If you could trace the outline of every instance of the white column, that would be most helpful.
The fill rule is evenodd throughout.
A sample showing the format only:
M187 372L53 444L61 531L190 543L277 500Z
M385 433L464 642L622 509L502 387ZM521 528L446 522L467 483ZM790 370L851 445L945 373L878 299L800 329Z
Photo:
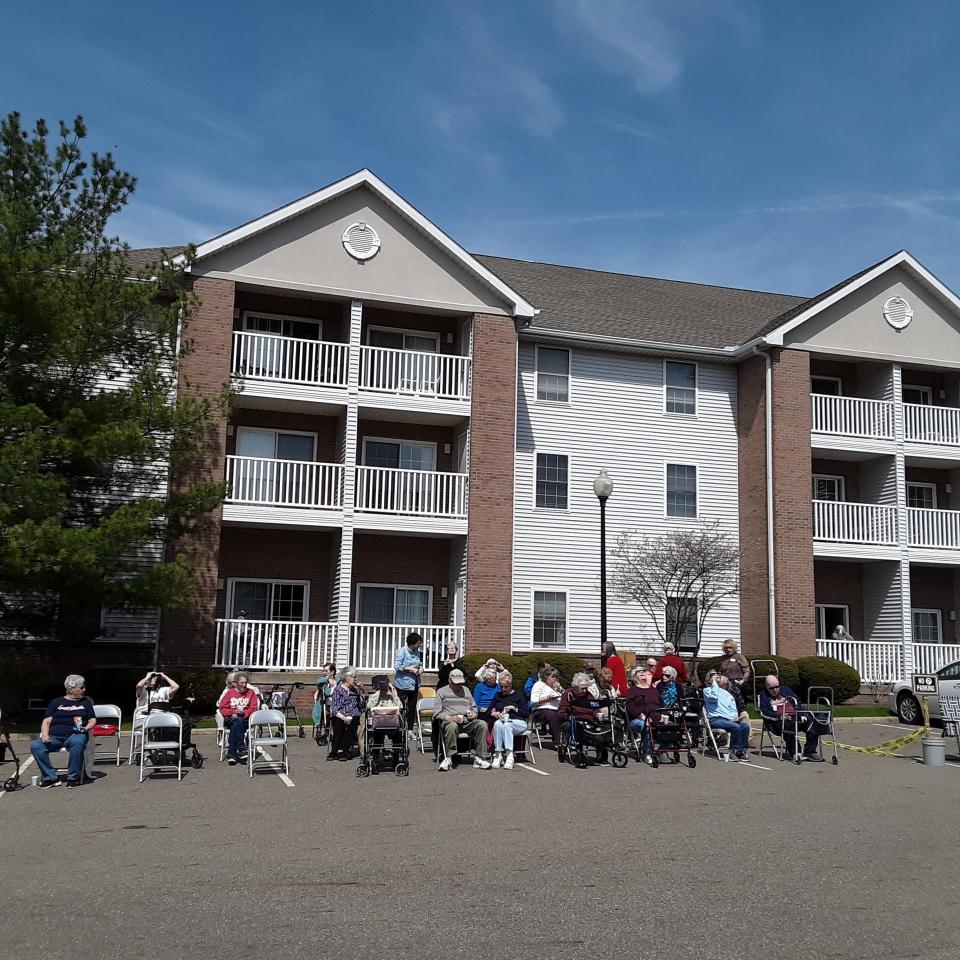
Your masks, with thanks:
M900 584L901 640L903 648L903 664L905 679L913 672L913 659L909 539L909 522L906 493L904 438L904 412L902 398L902 364L893 363L892 378L894 413L895 469L898 543L900 555Z

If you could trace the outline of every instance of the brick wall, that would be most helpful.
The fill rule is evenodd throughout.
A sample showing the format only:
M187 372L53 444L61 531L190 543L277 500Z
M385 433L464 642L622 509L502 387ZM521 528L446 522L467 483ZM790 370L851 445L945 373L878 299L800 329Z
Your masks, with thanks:
M849 605L849 631L858 640L865 640L864 625L863 590L863 568L861 564L853 562L828 561L820 559L814 562L815 601L818 604Z
M199 571L196 608L179 611L164 611L161 624L161 661L172 667L183 665L209 665L213 660L215 636L212 616L215 604L221 513L219 508L205 521L199 522L186 538L170 543L168 550L170 557L189 550ZM232 281L198 277L193 280L193 291L199 302L184 332L184 344L191 349L180 363L180 390L194 390L207 395L218 394L229 380L235 286ZM171 479L174 487L188 484L197 479L223 479L226 431L226 419L218 419L211 428L205 447L206 456Z
M467 549L466 643L470 649L509 652L511 632L513 497L516 417L516 331L512 318L476 314L473 329L472 410L469 479L469 519Z

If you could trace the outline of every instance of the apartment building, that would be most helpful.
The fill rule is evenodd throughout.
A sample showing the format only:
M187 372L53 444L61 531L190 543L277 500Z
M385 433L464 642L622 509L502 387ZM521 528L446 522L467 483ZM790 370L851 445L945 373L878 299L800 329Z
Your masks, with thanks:
M165 662L307 671L328 660L385 670L406 632L416 628L427 637L428 667L448 640L476 650L599 651L599 517L591 482L602 467L615 483L607 509L609 542L626 530L653 535L710 520L741 542L742 592L710 615L702 640L707 653L737 635L748 652L831 653L856 664L867 678L934 666L958 656L956 625L960 532L954 484L960 481L960 300L903 251L812 299L471 255L368 170L363 171L200 245L190 278L201 304L186 333L194 348L183 365L183 379L210 391L231 380L238 394L211 447L207 469L227 481L227 501L190 545L203 558L201 611L163 616L160 657ZM657 632L635 606L609 598L609 637L626 649L647 647ZM846 626L857 642L831 640L836 625Z

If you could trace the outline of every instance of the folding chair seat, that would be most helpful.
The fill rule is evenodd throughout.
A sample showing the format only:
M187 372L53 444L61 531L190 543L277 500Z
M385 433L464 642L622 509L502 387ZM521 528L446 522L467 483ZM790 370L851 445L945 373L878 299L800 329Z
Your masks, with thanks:
M434 735L434 729L432 721L435 707L435 694L428 696L422 696L417 700L416 707L416 719L420 753L424 754L424 721L426 721L426 725L430 732L431 740L432 744L435 744Z
M121 736L122 712L118 706L111 704L95 704L94 708L97 724L91 732L90 741L93 745L94 757L95 761L96 745L98 741L107 741L115 738L115 764L119 767L121 760Z
M533 747L533 737L536 735L529 722L526 730L522 732L514 734L514 746L513 750L515 757L522 755L532 765L536 766L536 760Z
M255 767L267 766L271 768L282 767L285 774L289 775L288 741L285 713L281 710L270 709L254 711L249 720L247 735L248 770L252 779ZM263 749L268 747L279 748L281 753L280 759L275 760L263 754Z
M145 762L148 753L175 752L178 783L182 778L182 751L183 725L181 717L177 714L163 711L147 715L142 726L142 741L140 751L140 767L139 782L143 783ZM151 773L164 768L172 769L173 764L154 764ZM163 739L151 740L150 735L153 730L160 732Z

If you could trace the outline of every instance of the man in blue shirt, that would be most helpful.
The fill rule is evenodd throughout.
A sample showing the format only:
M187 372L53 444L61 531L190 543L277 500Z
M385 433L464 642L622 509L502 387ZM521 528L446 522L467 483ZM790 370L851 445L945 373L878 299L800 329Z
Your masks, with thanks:
M397 651L394 662L395 676L394 686L404 706L406 721L410 739L416 740L416 705L421 676L423 672L421 648L422 644L422 636L416 632L412 632L407 635L404 645Z
M67 787L76 787L80 783L83 772L84 754L88 743L89 731L96 723L94 704L86 696L85 679L78 675L70 675L64 680L65 696L56 698L50 702L42 722L40 736L31 743L31 753L43 775L39 787L46 788L59 786L58 772L49 760L49 753L66 748L69 755L68 773L66 783Z
M749 722L739 721L739 711L734 698L727 688L730 680L711 671L707 678L709 683L705 685L702 692L708 720L711 728L724 730L730 733L732 751L739 762L749 762L747 747L751 730Z

